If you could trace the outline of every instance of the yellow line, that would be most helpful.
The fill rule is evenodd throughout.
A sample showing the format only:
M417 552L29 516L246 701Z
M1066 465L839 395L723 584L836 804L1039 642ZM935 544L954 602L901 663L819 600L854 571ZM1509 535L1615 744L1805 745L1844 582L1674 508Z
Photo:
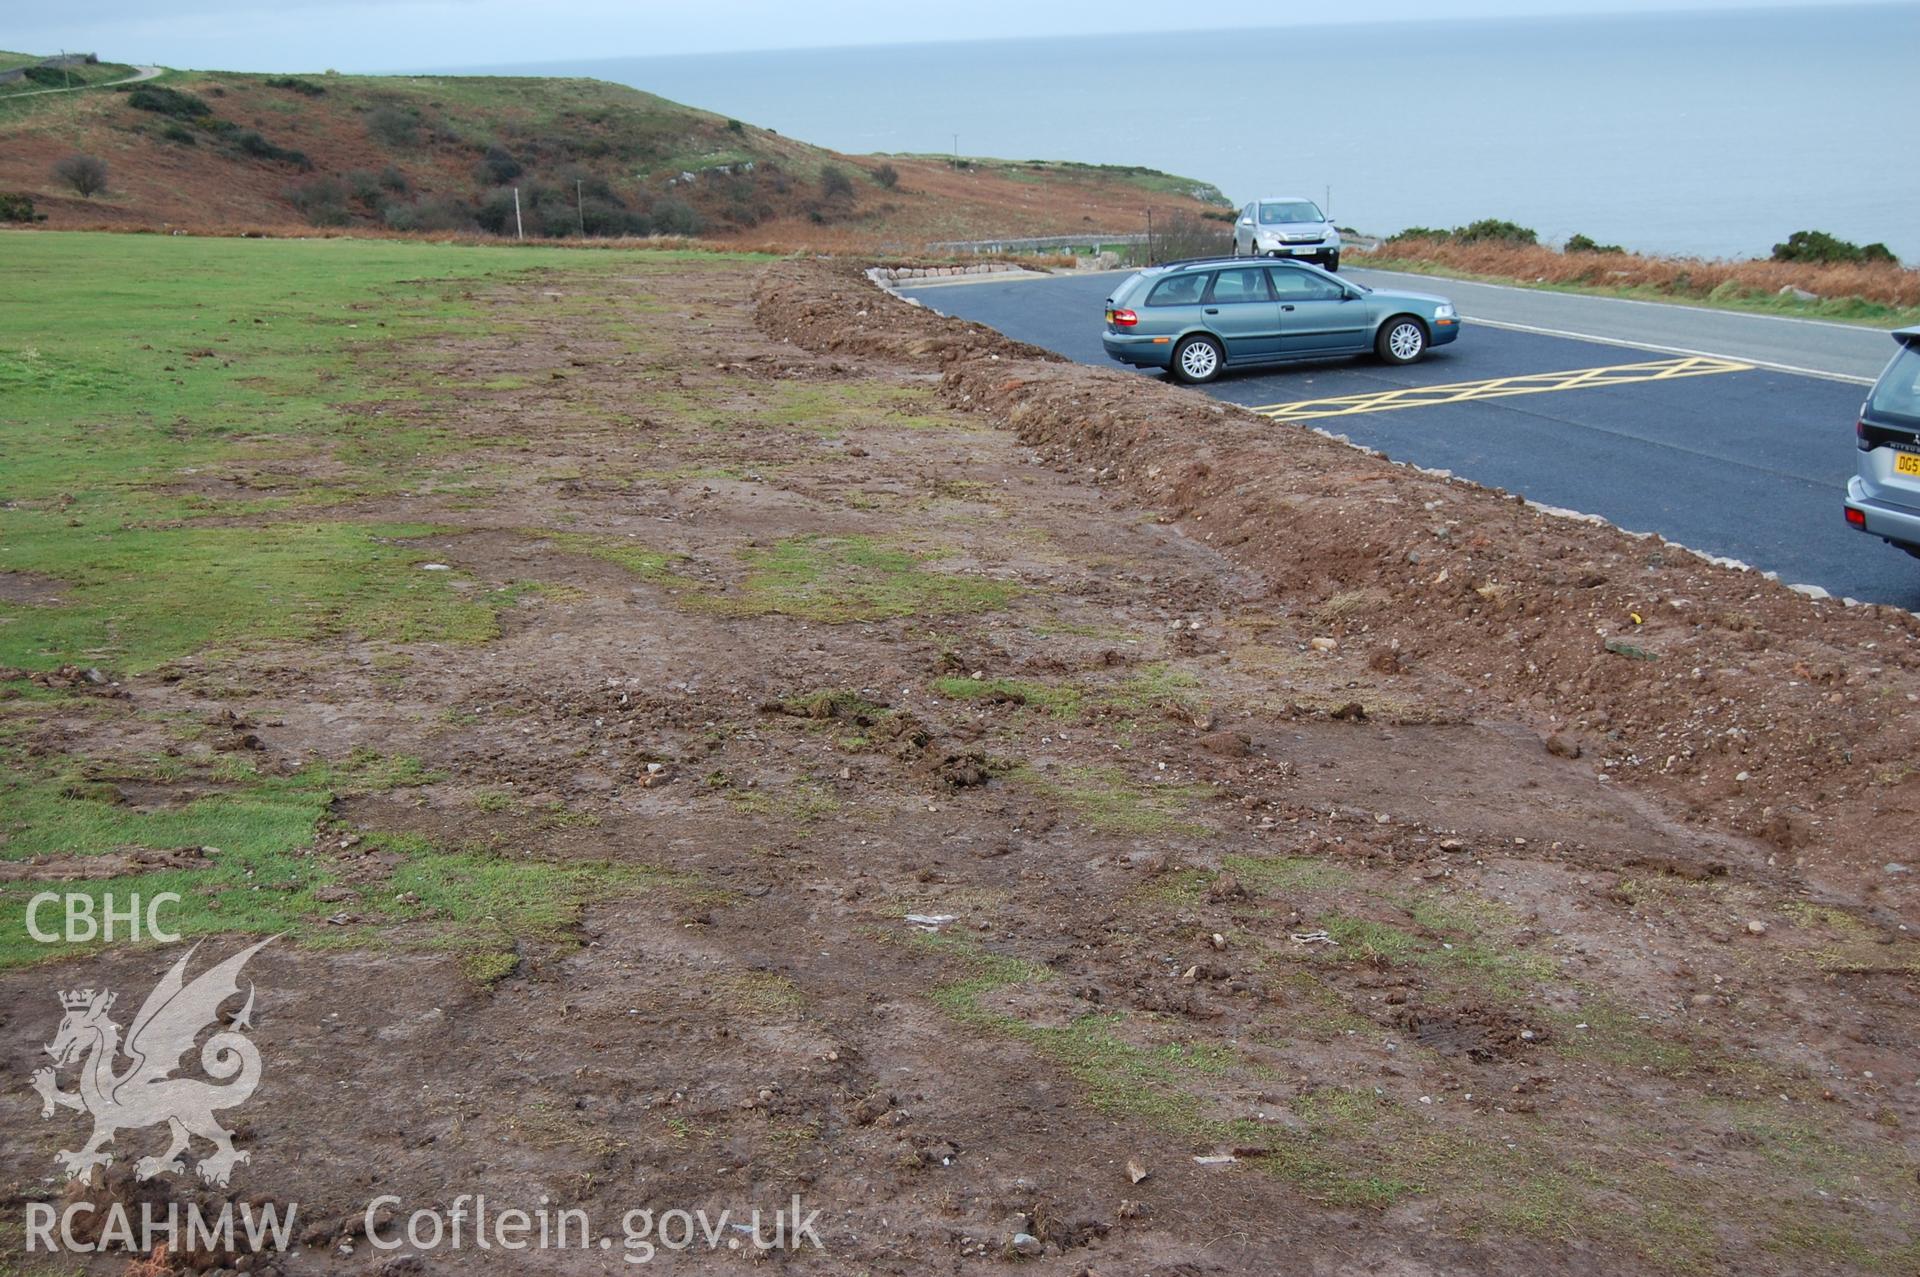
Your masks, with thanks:
M1250 410L1283 421L1298 421L1551 392L1748 371L1753 365L1713 357L1693 357L1548 373L1524 374L1479 381L1403 388L1390 391L1258 406Z

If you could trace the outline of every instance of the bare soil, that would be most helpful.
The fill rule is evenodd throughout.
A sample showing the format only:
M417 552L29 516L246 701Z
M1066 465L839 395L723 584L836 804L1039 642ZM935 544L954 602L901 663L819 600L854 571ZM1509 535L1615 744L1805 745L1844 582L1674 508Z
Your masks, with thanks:
M245 722L263 757L284 767L365 747L422 757L445 778L338 803L314 851L375 882L388 866L341 847L357 834L404 832L553 863L613 862L657 871L656 885L592 900L562 943L529 939L509 972L484 981L398 926L370 946L276 943L252 963L265 1082L245 1111L232 1196L298 1203L305 1245L287 1258L169 1255L169 1266L289 1271L616 1272L620 1250L395 1257L351 1235L369 1197L584 1207L611 1232L625 1210L809 1203L827 1249L770 1261L807 1272L1312 1273L1913 1272L1916 1266L1916 904L1911 885L1920 790L1911 761L1920 669L1912 617L1813 601L1658 543L1554 517L1136 377L1079 368L887 298L835 263L712 263L499 289L497 328L407 355L427 383L503 385L399 408L492 443L436 464L487 476L452 493L425 479L381 515L446 527L421 545L481 590L539 582L488 645L395 644L365 637L184 662L37 727L47 747L144 757L159 721ZM155 950L124 948L0 975L6 1215L62 1192L49 1173L79 1119L40 1123L27 1081L59 1019L62 981L142 991L160 975ZM130 1182L132 1134L102 1193L184 1193ZM750 1250L678 1265L754 1267Z

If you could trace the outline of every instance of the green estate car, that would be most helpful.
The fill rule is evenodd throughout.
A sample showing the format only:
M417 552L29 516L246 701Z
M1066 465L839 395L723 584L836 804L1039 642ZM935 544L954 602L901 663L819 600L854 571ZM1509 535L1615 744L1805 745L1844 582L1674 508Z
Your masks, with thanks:
M1272 261L1251 265L1245 258L1207 258L1149 267L1126 278L1106 301L1103 347L1111 359L1138 367L1164 369L1188 384L1211 381L1227 368L1375 352L1385 362L1405 365L1421 358L1431 347L1455 341L1461 325L1452 303L1440 296L1369 289L1299 261Z

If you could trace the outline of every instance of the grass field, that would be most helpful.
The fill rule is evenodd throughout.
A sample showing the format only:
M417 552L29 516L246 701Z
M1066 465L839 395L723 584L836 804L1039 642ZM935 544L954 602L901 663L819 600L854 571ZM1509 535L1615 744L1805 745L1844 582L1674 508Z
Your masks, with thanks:
M183 758L180 747L203 732L196 724L126 722L101 710L100 730L156 732L156 748L133 768L32 743L29 729L55 696L28 676L73 665L137 676L177 661L351 634L392 642L483 643L518 590L477 591L459 573L419 571L428 554L411 543L433 528L380 518L380 500L422 480L421 461L487 441L380 422L383 406L420 396L423 373L394 365L390 353L474 323L473 290L534 271L603 274L674 256L346 241L261 241L35 233L0 237L9 283L35 303L0 310L0 503L0 810L0 858L92 856L125 846L218 848L203 864L88 879L90 893L182 891L184 932L315 928L340 905L314 895L335 879L327 863L302 854L335 797L419 783L418 760L367 755L274 776L236 757ZM474 853L402 844L416 904L366 906L372 918L437 915L496 938L547 925L587 891L634 873L588 866L518 866L510 879ZM0 967L47 956L21 925L30 885L0 882ZM200 789L201 798L149 811L119 801L119 786L164 784ZM475 968L484 971L496 950L476 941Z
M419 554L396 546L395 538L420 533L373 518L330 519L329 508L376 498L407 481L405 461L450 444L432 431L379 426L380 403L419 393L360 356L455 329L474 314L462 293L485 282L537 268L598 272L621 269L631 255L339 241L296 242L19 234L0 241L10 280L37 303L0 312L0 391L9 406L0 424L0 450L7 454L5 555L11 572L58 582L61 606L0 602L0 665L40 670L78 661L137 673L210 645L283 640L347 627L374 633L482 638L490 632L490 607L452 592L448 578L402 575ZM208 486L211 477L237 462L279 462L288 474L268 488Z

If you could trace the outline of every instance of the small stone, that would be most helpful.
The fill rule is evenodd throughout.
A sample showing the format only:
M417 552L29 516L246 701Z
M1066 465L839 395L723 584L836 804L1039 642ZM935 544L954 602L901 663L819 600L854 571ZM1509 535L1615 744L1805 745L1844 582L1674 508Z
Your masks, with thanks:
M1126 1170L1131 1182L1137 1184L1148 1178L1150 1173L1143 1163L1137 1159L1129 1159L1126 1165Z
M1580 744L1559 733L1555 733L1546 737L1545 748L1549 754L1559 757L1577 760L1583 752Z
M1763 921L1757 919L1748 921L1746 925L1746 930L1751 934L1756 935L1762 935L1766 933L1768 929L1767 924Z
M1022 1232L1015 1234L1011 1240L1010 1247L1016 1255L1027 1258L1035 1258L1044 1254L1044 1244L1037 1238L1030 1234Z
M1324 652L1332 652L1338 649L1338 641L1331 637L1322 636L1310 639L1310 645L1313 650Z
M1200 736L1195 743L1203 750L1227 758L1239 758L1247 756L1251 749L1251 737L1244 732L1224 730Z

